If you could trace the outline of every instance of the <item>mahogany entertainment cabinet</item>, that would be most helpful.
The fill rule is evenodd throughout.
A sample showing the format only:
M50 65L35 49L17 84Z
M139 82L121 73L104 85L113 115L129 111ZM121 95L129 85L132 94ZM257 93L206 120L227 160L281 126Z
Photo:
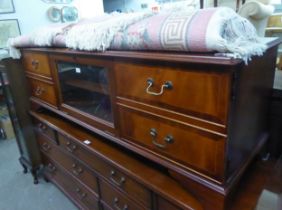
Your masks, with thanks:
M279 40L272 39L268 44L268 49L262 57L254 57L246 66L241 59L232 59L211 54L195 54L179 53L111 51L100 53L54 48L22 48L22 62L30 88L31 114L37 139L45 168L44 177L56 184L80 209L147 210L151 209L168 210L193 209L220 210L227 209L236 185L246 168L261 149L268 137L267 126L267 114L273 81L277 48Z

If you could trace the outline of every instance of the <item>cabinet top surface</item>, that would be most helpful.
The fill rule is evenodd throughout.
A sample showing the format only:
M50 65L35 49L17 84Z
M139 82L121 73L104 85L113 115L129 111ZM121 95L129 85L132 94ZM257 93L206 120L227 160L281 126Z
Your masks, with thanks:
M243 59L236 59L224 56L220 53L194 53L172 52L148 51L114 51L96 52L82 51L65 48L22 48L23 51L42 52L46 53L61 54L76 56L92 56L104 58L111 58L130 59L134 58L135 59L139 59L153 61L179 62L185 63L198 64L196 63L207 64L219 65L228 66L235 66L243 63ZM263 40L267 45L267 49L277 46L282 42L281 38L263 38Z

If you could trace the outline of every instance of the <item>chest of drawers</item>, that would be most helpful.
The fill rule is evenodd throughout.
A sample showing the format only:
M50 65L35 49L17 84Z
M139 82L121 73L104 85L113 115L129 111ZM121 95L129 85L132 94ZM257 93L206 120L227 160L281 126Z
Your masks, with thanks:
M35 130L46 171L46 177L58 185L79 206L84 209L203 209L216 210L227 209L230 197L244 171L263 146L268 136L266 121L268 106L268 99L273 83L276 53L278 41L272 40L268 45L268 50L263 56L254 58L247 66L240 60L218 57L213 55L137 52L115 52L95 53L57 49L30 48L22 50L23 56L22 61L30 87L31 114L34 121ZM63 175L69 179L63 180Z

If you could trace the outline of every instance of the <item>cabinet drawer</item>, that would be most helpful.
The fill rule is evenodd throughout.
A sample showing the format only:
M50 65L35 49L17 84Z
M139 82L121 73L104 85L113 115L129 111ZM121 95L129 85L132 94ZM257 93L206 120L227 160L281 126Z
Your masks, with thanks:
M80 163L74 158L68 155L64 152L59 149L59 146L54 145L49 141L41 135L39 134L37 138L39 142L41 150L55 161L62 167L71 174L83 183L88 187L94 192L97 194L98 192L97 179L93 173L86 167L82 164Z
M117 187L117 188L125 193L133 199L145 206L150 207L151 203L151 194L149 190L123 173L115 167L107 163L100 158L89 152L83 148L73 141L64 136L59 134L58 137L60 143L65 150L66 151L73 154L92 168L104 178L108 180L111 184Z
M23 63L26 71L28 71L34 73L51 78L51 72L47 55L39 53L31 53L25 52L23 55Z
M124 108L120 108L120 116L121 134L123 138L145 147L155 154L185 167L192 168L214 177L222 177L224 170L224 161L225 141L224 137L178 124L170 122L169 120L154 117L144 113L132 111Z
M123 194L118 191L107 183L103 181L101 181L100 184L101 195L101 199L109 206L113 209L117 209L136 210L144 210L144 207L142 207L138 205L132 201L127 197Z
M38 132L35 133L36 135L37 140L40 150L49 156L51 157L55 156L54 157L59 155L59 151L56 149L56 145L48 138L47 138L43 135Z
M78 205L80 209L97 210L99 210L99 203L97 197L82 185L76 181L64 171L56 164L48 158L47 157L43 155L43 162L45 166L44 174L49 180L53 182L61 188L61 190L65 193Z
M156 209L161 210L181 210L180 208L175 206L166 200L160 197L157 198L157 202L158 208Z
M115 69L117 94L120 97L135 100L147 104L163 108L170 109L174 111L202 118L222 124L226 124L228 102L229 100L230 84L230 75L223 72L200 71L202 70L184 69L175 67L173 68L162 66L153 66L138 64L134 64L118 62ZM161 90L163 86L163 91Z
M55 131L49 127L49 126L42 122L36 119L33 119L34 123L34 127L38 133L42 133L41 134L46 136L50 139L55 143L57 144L56 135L55 136Z
M102 208L104 210L112 210L112 208L111 208L106 204L101 202Z
M55 88L54 88L53 84L46 82L41 81L29 78L28 79L30 84L31 90L31 95L44 101L45 102L54 106L57 106L57 100L55 92Z

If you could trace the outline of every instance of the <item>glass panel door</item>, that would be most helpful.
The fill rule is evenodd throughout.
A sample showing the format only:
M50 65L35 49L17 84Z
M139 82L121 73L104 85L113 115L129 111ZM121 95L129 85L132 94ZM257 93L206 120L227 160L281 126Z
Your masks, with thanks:
M57 64L58 68L59 81L61 90L62 103L89 115L94 116L109 122L113 121L110 95L109 94L108 69L104 67L98 66L59 61Z

